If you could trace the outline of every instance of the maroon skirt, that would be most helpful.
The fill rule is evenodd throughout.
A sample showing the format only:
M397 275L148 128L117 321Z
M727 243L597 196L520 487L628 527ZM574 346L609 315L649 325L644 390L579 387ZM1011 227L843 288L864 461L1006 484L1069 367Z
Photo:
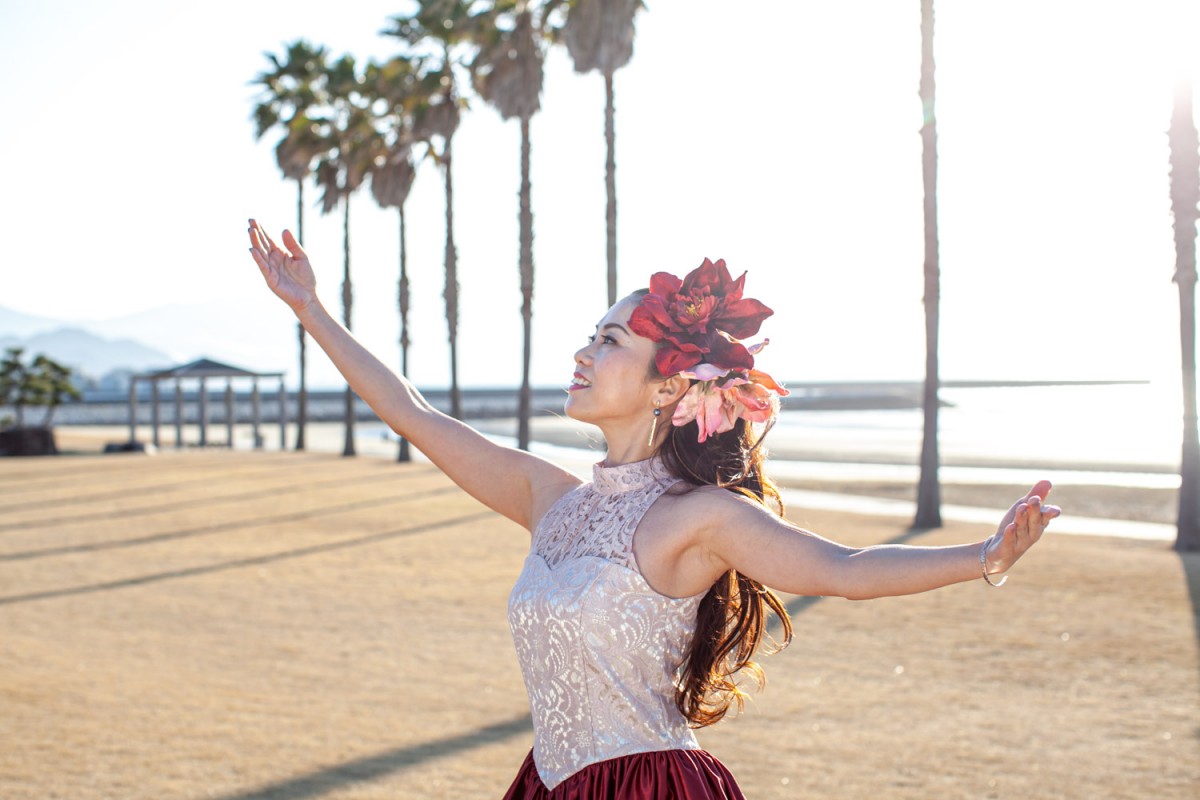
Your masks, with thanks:
M745 800L732 775L715 757L703 750L674 749L633 754L591 764L572 775L552 790L547 789L536 770L531 750L503 800Z

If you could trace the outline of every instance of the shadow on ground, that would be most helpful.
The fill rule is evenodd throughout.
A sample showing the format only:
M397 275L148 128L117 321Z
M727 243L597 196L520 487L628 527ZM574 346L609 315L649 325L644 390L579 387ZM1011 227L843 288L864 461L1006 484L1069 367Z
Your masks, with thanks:
M465 734L401 748L349 761L245 792L220 796L217 800L300 800L317 797L334 792L354 784L371 781L397 773L422 763L449 756L532 732L531 716L527 714L507 721L493 724Z
M494 512L484 511L402 529L335 541L284 551L218 563L132 577L115 581L0 597L0 606L115 590L243 568L371 544L389 539L412 535L495 517Z

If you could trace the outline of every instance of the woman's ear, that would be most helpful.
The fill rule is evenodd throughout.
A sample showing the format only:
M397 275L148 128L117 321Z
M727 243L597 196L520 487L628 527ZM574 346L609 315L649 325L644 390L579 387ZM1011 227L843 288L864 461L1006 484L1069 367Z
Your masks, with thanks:
M677 374L663 380L654 394L661 407L668 407L677 403L691 387L691 380Z

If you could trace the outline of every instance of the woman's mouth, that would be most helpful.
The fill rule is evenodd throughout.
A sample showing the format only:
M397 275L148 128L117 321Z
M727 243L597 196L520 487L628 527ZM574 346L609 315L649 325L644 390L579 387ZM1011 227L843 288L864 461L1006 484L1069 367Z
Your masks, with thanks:
M591 382L586 379L582 374L575 372L572 381L568 388L568 392L576 391L588 388L591 386Z

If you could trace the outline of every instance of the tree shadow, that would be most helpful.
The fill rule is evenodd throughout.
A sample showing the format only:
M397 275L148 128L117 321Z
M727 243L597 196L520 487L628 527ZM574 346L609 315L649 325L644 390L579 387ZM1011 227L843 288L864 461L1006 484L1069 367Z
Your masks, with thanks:
M0 597L0 606L110 591L261 565L377 543L390 539L413 535L494 517L494 512L484 511L406 528L283 551L212 564L138 576L115 581Z
M209 463L206 470L197 474L193 469L191 477L160 482L140 484L93 492L80 492L74 480L67 484L72 490L69 496L57 497L50 501L44 498L0 505L0 513L43 508L50 502L57 508L80 505L130 495L132 490L146 495L167 490L184 489L197 486L208 487L221 483L237 483L249 477L279 471L275 464L260 465L250 469L230 469L226 466ZM172 468L169 473L173 474L178 471ZM88 477L96 475L94 469ZM42 490L38 486L35 491Z
M509 739L516 736L532 732L531 716L526 714L510 720L485 726L474 731L433 741L403 747L348 761L248 791L218 796L217 800L301 800L329 794L356 784L372 781L403 771L417 765Z
M74 493L68 497L54 498L55 507L89 504L97 500L107 500L118 495L123 499L132 499L144 495L151 495L196 486L213 486L220 482L240 482L253 477L278 471L278 465L274 463L260 465L256 464L253 469L224 469L221 464L204 474L183 480L165 481L161 483L145 483L135 486L122 486L118 489L108 489L102 492ZM393 473L362 476L326 481L314 481L306 484L305 488L335 485L351 481L378 481L397 476ZM27 500L12 505L0 505L0 513L36 509L46 506L47 500ZM273 493L287 491L287 486L268 489ZM433 472L433 468L422 470L417 474ZM88 475L96 475L94 470Z
M184 500L173 500L150 505L122 508L106 512L85 512L14 523L0 524L0 532L15 530L26 530L80 522L90 522L109 519L122 519L190 508L202 507L206 508L219 503L236 502L283 494L294 493L298 488L296 484L291 483L268 489L257 489L253 491L217 496L202 496ZM361 484L370 482L393 480L397 477L394 473L380 473L375 475L342 477L325 481L314 481L299 487L305 491L347 484ZM112 497L127 496L130 492L128 486L123 490L109 493L103 496ZM136 491L140 493L142 489L138 487Z
M1200 552L1180 552L1179 555L1190 597L1197 645L1200 646Z
M456 486L447 486L415 494L378 497L299 512L246 519L233 520L174 531L163 532L137 537L44 548L6 553L0 553L0 562L27 560L64 555L94 552L132 547L287 522L297 522L393 504L460 492ZM262 492L261 496L280 493L275 491Z

